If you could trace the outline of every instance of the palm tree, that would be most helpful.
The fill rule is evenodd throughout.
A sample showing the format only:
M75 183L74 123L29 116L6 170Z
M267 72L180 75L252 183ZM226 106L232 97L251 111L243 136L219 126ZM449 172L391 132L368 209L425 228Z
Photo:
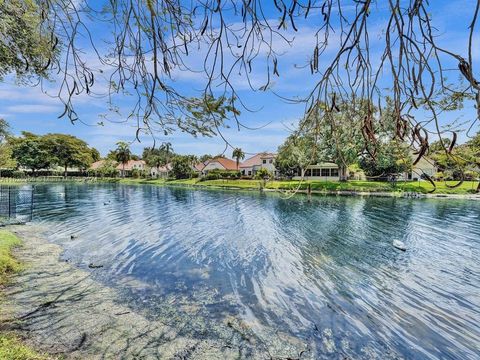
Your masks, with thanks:
M199 161L198 157L195 155L189 155L185 156L187 157L189 163L192 170L194 170L195 168L195 166ZM194 175L193 171L192 171L192 175Z
M241 159L242 161L245 157L245 153L244 153L241 148L236 148L233 150L232 157L236 159L236 165L237 171L239 168L239 164Z
M165 155L164 160L165 158L165 161L163 165L166 167L167 174L167 178L168 178L169 170L169 165L171 157L170 155L173 154L173 150L172 145L170 142L164 142L160 147L160 151L162 151Z
M121 142L117 142L117 147L115 151L115 154L116 160L122 164L122 177L125 177L125 164L127 164L131 157L131 152L129 146L129 144L123 141L119 141Z

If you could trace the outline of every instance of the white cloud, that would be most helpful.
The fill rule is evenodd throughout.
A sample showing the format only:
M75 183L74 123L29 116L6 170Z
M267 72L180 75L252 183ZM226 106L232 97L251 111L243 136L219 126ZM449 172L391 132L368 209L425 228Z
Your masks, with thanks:
M39 104L21 104L23 105L18 105L8 106L7 105L6 110L13 113L55 113L60 111L61 107L49 105Z

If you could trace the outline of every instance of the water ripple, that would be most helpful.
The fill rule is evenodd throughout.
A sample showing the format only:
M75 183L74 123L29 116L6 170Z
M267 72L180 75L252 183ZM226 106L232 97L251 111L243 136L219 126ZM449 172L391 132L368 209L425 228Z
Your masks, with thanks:
M274 195L247 193L196 191L160 187L52 185L37 187L36 221L49 226L47 237L65 247L65 256L84 268L91 262L106 266L97 276L110 284L124 288L128 300L150 311L153 316L160 311L158 298L201 305L204 316L218 321L228 315L238 316L260 336L281 330L308 343L321 357L334 357L335 352L354 358L477 358L480 351L480 203L465 201L319 197L310 202L301 197L286 201ZM390 245L394 239L402 240L409 248L404 254Z

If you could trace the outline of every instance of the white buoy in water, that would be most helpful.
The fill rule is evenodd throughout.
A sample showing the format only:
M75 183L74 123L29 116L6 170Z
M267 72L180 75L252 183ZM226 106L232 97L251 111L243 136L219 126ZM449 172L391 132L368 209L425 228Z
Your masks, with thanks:
M392 244L394 247L402 251L406 251L407 249L407 248L404 242L403 242L399 240L394 240Z

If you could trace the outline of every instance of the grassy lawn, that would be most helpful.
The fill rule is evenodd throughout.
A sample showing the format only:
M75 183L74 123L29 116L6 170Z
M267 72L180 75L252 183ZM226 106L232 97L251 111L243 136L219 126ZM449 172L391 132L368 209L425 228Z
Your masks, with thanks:
M365 181L332 182L306 181L301 184L297 181L275 181L267 183L267 188L280 189L293 189L300 185L300 189L306 189L310 183L312 190L322 191L350 191L373 192L392 192L399 191L423 193L427 193L434 188L429 182L425 181L403 182L397 182L395 186L387 182ZM456 188L450 188L443 182L436 182L437 187L435 193L448 194L468 194L473 192L479 182L469 181ZM456 184L456 182L447 182L449 186Z
M214 187L227 187L247 189L253 188L254 189L259 189L260 185L260 181L256 180L213 180L199 181L197 177L196 179L179 180L169 181L168 180L167 184L173 184L173 185L177 184L192 185Z
M5 230L0 230L0 304L1 302L1 288L7 283L9 275L10 275L21 270L21 265L12 255L12 248L21 244L21 242L19 238L10 232ZM8 333L4 333L0 332L0 359L17 360L45 360L49 358L38 353L22 343L15 335Z
M295 189L306 190L309 184L314 191L347 191L370 192L408 192L427 193L434 188L428 181L403 182L397 182L396 187L387 182L363 181L333 182L311 181L306 181L302 182L296 181L269 181L266 185L266 189L273 189L288 190ZM198 181L198 179L187 179L185 180L178 180L162 182L162 184L173 185L177 184L184 185L236 188L247 189L259 189L262 183L260 180L218 180ZM450 188L443 182L436 182L437 188L435 194L472 194L475 190L478 182L469 181L456 188ZM457 182L447 182L448 185L453 185Z
M0 333L0 359L11 360L46 360L52 358L40 354L33 350L27 346L23 345L19 339L15 336L11 334L6 334Z
M290 190L295 189L306 190L309 183L313 191L346 191L369 192L406 192L427 193L433 189L432 185L426 181L397 182L396 187L387 182L375 181L355 181L339 182L317 181L269 181L266 185L266 189ZM114 179L99 179L100 182L105 182L125 184L177 185L188 186L206 186L216 188L259 189L264 181L258 180L213 180L201 181L197 178L191 179L172 180L158 179L130 178L116 178ZM436 182L437 189L434 194L473 194L477 186L478 182L474 181L467 181L457 188L450 188L443 182ZM447 182L448 185L453 185L457 182Z
M20 239L10 232L5 230L0 230L0 286L6 283L8 275L15 272L19 271L21 269L21 265L12 257L11 253L13 246L19 246L21 243Z
M162 185L165 183L165 179L154 179L134 178L125 178L121 179L119 178L114 181L119 183L126 184L145 184Z

